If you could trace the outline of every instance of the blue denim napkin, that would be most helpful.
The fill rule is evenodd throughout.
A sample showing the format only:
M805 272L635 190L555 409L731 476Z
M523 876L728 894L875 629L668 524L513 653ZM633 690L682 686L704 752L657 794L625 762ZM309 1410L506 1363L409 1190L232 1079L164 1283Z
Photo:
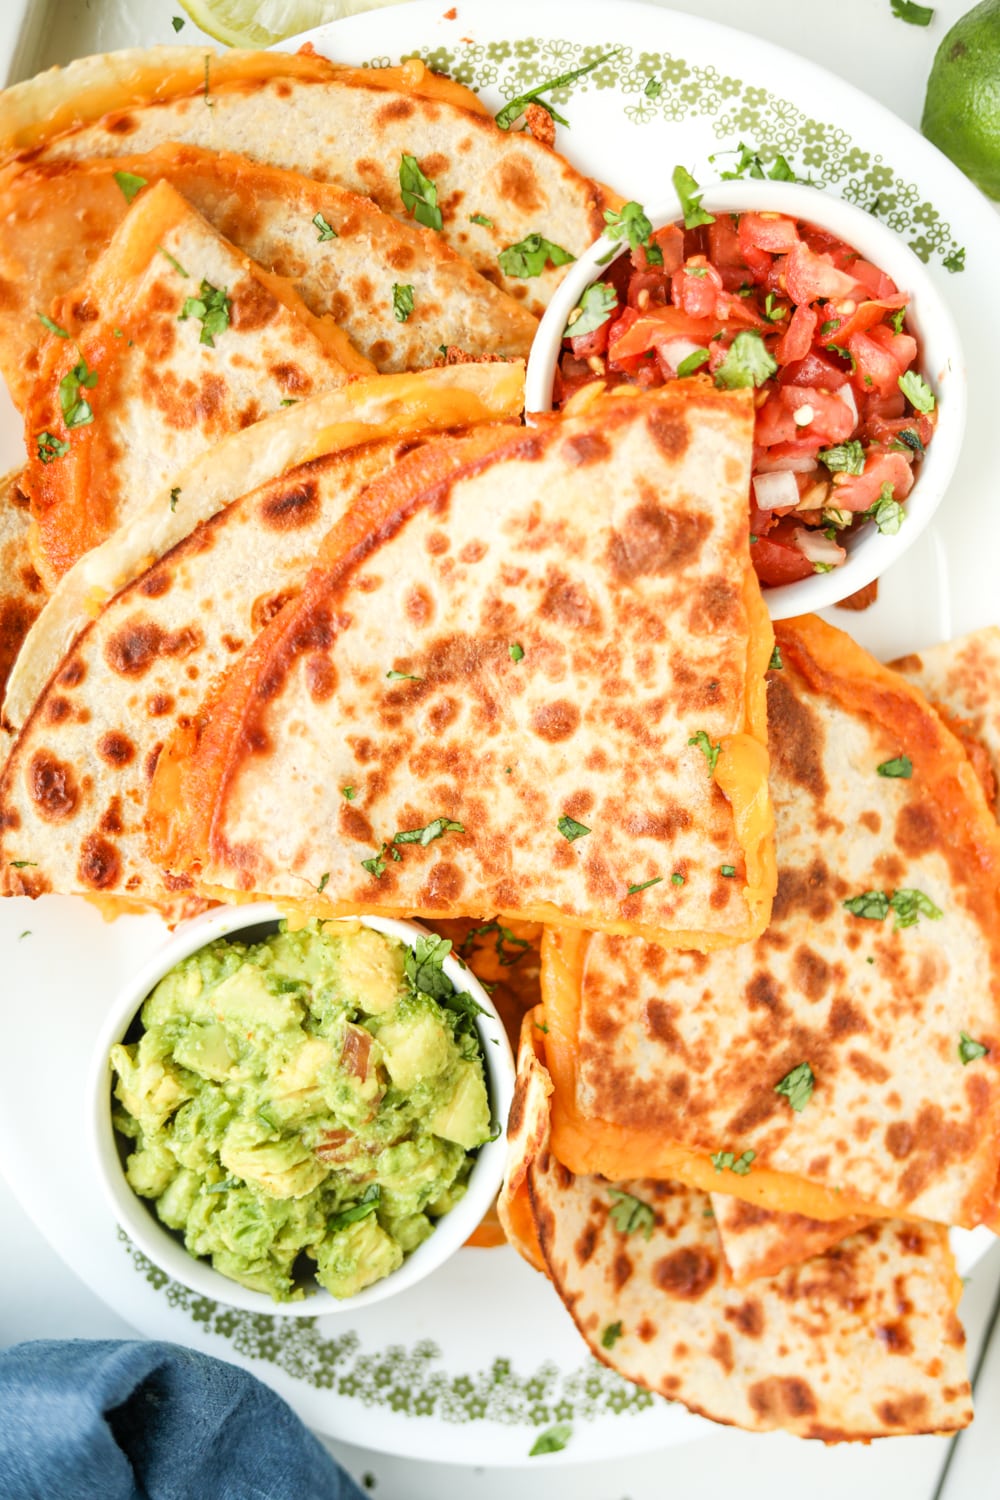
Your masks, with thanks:
M278 1395L244 1370L168 1342L30 1341L0 1353L0 1495L5 1500L362 1500L362 1494Z

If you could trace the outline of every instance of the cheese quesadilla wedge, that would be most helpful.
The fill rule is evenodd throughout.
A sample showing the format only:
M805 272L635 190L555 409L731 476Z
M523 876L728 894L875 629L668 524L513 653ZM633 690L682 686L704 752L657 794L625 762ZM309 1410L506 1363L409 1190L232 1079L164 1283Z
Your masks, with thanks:
M20 487L20 471L0 478L0 696L3 691L25 638L43 606L45 594L31 559L28 542L30 520L27 501ZM0 759L2 759L3 739L0 733Z
M775 1211L727 1194L714 1192L709 1195L709 1204L714 1217L724 1261L732 1283L737 1286L777 1274L786 1267L798 1265L830 1249L874 1222L862 1216L826 1221L812 1219L800 1214Z
M6 291L0 305L0 369L21 406L35 371L43 329L36 316L83 279L128 211L128 202L164 178L226 239L270 272L288 281L313 315L330 316L380 372L413 370L433 365L441 346L457 345L472 355L527 356L537 320L516 301L477 273L432 230L397 220L354 192L229 154L168 145L147 155L85 162L63 161L10 168L0 178L0 280Z
M196 874L202 891L303 900L322 914L369 912L561 920L621 932L659 932L666 942L708 947L740 940L766 923L773 877L762 683L773 637L749 558L746 499L752 405L747 396L684 381L654 394L619 391L539 426L431 444L372 486L336 533L302 597L233 668L195 727L161 758L150 802L155 857L168 869ZM348 805L339 788L357 789Z
M124 91L120 105L106 94L108 114L51 140L33 109L30 85L23 85L17 102L18 129L0 133L15 145L18 134L45 160L83 159L141 154L170 141L231 152L340 186L373 199L380 208L399 217L410 215L440 233L448 244L537 315L544 310L569 261L582 254L604 229L603 208L620 206L621 201L574 169L563 157L525 132L501 130L487 115L463 106L473 96L451 84L451 97L462 97L463 105L453 104L443 83L434 99L403 88L387 89L377 75L390 70L332 70L332 75L266 76L256 66L241 77L238 60L231 60L228 72L188 81L187 92L169 96L169 83L150 90L145 103L135 88ZM536 275L505 274L498 256L532 236L535 256L547 240L555 249ZM153 49L133 65L155 72L158 49ZM43 74L39 98L53 85Z
M78 557L104 539L154 491L219 438L288 403L346 382L355 373L374 373L331 321L314 319L294 293L230 246L164 181L138 199L85 284L56 308L24 419L29 458L23 479L35 522L34 543L44 581L50 588Z
M971 1227L994 1215L1000 1138L1000 832L962 747L915 689L836 631L809 617L776 627L783 668L770 673L768 705L779 874L771 925L757 942L706 957L612 936L548 930L543 955L547 1062L554 1081L553 1138L556 1153L573 1171L676 1179L812 1219L840 1219L849 1215L921 1217Z
M1000 819L1000 627L990 626L953 641L939 644L905 656L892 664L896 670L913 682L942 713L949 726L963 742L983 782L987 797Z
M80 892L124 904L153 906L176 916L176 903L190 901L190 879L164 879L145 854L144 822L146 790L160 750L171 732L194 715L212 679L302 587L323 537L360 490L437 421L508 419L520 409L521 381L513 367L490 365L371 380L366 399L352 402L340 391L295 409L275 422L278 432L251 430L240 447L205 457L200 466L210 505L189 505L188 520L200 523L106 605L84 628L55 670L24 726L0 782L0 890L7 894ZM263 456L277 462L277 476L232 499L225 488L251 479Z
M756 1431L779 1430L828 1442L960 1429L973 1417L964 1355L964 1334L956 1312L961 1289L944 1226L887 1220L869 1224L829 1252L744 1289L729 1284L709 1194L673 1181L574 1175L557 1158L550 1140L551 1083L538 1054L542 1034L529 1016L522 1038L511 1126L512 1150L499 1208L516 1248L549 1276L593 1354L627 1378L716 1421Z
M410 375L360 379L292 406L222 440L174 476L104 542L83 555L64 576L29 633L10 677L2 717L14 728L22 727L52 672L75 638L105 601L225 505L310 458L357 444L417 431L430 432L461 428L485 421L515 420L523 407L524 366L518 362L464 365Z

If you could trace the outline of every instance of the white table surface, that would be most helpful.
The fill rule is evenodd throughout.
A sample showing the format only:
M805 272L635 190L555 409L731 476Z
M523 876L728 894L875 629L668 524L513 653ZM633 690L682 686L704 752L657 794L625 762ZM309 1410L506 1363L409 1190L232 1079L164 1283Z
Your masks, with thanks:
M974 1270L960 1308L969 1337L971 1366L976 1371L977 1423L955 1443L936 1437L892 1439L864 1447L826 1448L775 1434L761 1438L718 1427L701 1441L632 1459L549 1470L486 1471L385 1457L340 1443L329 1445L343 1463L381 1500L507 1500L514 1485L521 1500L547 1500L551 1492L578 1500L710 1500L723 1495L755 1500L805 1496L812 1500L959 1500L988 1499L1000 1490L1000 1330L984 1353L980 1345L1000 1303L1000 1243ZM672 0L674 8L745 29L831 68L916 126L933 53L948 27L969 7L970 0L938 0L934 21L925 29L906 25L892 17L888 0ZM0 1346L37 1338L119 1338L136 1334L80 1282L47 1245L0 1178ZM169 18L180 10L174 0L58 0L30 6L27 24L17 31L18 0L0 0L0 76L12 62L17 76L94 51L175 39ZM189 22L180 39L194 41L200 36Z

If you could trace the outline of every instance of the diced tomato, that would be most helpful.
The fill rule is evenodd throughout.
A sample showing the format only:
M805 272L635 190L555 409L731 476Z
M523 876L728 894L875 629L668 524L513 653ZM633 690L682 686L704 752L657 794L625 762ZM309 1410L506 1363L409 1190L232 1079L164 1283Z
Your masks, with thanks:
M617 360L644 353L646 349L653 348L662 340L679 336L686 336L706 346L717 328L712 320L692 317L675 307L655 307L640 314L622 337L613 338L610 344L610 356Z
M846 346L856 365L854 376L855 384L861 393L873 388L879 395L890 395L896 391L900 372L896 362L889 351L867 333L857 332L850 335Z
M668 278L684 261L684 235L679 226L672 224L653 232L652 239L661 251L663 258L662 273ZM645 251L641 251L645 262ZM632 254L634 261L636 252Z
M723 272L727 268L743 271L745 264L737 229L730 214L719 214L707 229L708 239L707 255L710 261Z
M890 354L896 365L899 374L904 373L916 358L918 345L912 336L902 333L897 334L887 324L879 324L869 329L869 336Z
M846 367L812 350L801 360L789 364L780 370L777 377L780 384L811 386L833 390L837 389L849 380L849 372Z
M895 283L883 272L873 264L861 258L855 258L850 264L849 271L861 285L865 287L872 297L880 300L885 299L892 306L903 305L895 300L898 294Z
M856 424L852 412L837 396L812 388L789 385L778 388L758 411L755 426L755 442L765 446L780 443L797 442L805 446L833 445L848 440ZM797 424L794 413L804 409L812 413L809 423Z
M831 303L824 304L821 310L823 322L837 322L838 326L830 331L827 336L830 341L842 346L851 333L858 331L865 331L882 322L886 313L907 305L905 296L895 296L883 300L873 301L862 301L855 309L853 313L845 314L839 311L838 307Z
M902 441L900 435L904 430L915 434L920 443L926 447L934 433L933 423L923 414L914 414L910 416L889 417L879 414L873 414L865 423L869 435L872 441L886 446Z
M770 586L780 586L814 575L813 565L806 559L800 550L788 541L780 539L778 532L784 523L779 522L774 532L768 535L758 535L758 540L750 546L751 560L758 577L763 584Z
M671 294L673 303L691 317L706 318L715 316L716 299L723 288L722 279L718 271L702 256L694 256L672 275Z
M877 501L885 484L892 485L894 498L901 501L909 493L914 481L913 471L906 457L899 452L887 451L868 455L863 473L859 476L840 474L834 475L832 504L840 508L853 511L866 510Z
M670 302L671 280L654 267L643 271L636 271L632 276L628 285L627 298L629 307L664 306Z
M755 249L773 254L786 254L800 243L800 237L794 220L785 216L747 212L740 215L738 234L739 244L745 259L749 250Z
M816 255L806 243L799 243L785 258L782 268L785 286L789 297L796 303L807 303L821 298L836 300L850 296L856 284L854 278L848 273L838 270L827 256Z
M588 333L577 337L568 337L568 342L574 356L579 359L585 360L594 355L604 355L608 347L609 333L612 323L612 319L607 319L595 329Z
M753 245L741 245L742 253L752 281L763 282L770 274L775 263L772 257L766 252Z
M810 352L812 341L818 323L817 312L807 304L801 304L796 307L786 331L776 345L775 356L781 366L794 361L804 360Z

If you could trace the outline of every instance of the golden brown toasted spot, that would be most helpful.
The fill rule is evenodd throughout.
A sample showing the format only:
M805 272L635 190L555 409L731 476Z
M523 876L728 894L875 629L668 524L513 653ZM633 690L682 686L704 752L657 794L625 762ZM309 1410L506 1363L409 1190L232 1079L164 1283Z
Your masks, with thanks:
M923 803L907 803L900 809L895 826L895 841L898 848L905 856L918 857L939 846L943 840L933 811Z
M481 540L473 540L466 544L459 553L459 561L468 564L473 564L481 560L486 554L488 550L487 544Z
M577 467L585 467L595 463L608 460L611 456L611 448L607 440L598 434L588 433L581 433L565 441L562 446L562 453L568 464Z
M777 1017L788 1013L782 1001L781 992L773 975L762 969L756 971L745 987L745 994L748 1006L751 1010L765 1009Z
M97 835L91 834L84 839L78 866L78 876L82 884L97 890L103 890L117 883L121 872L120 858L114 846L105 839Z
M259 512L261 519L268 528L278 531L288 531L312 524L318 516L320 505L318 486L314 480L305 480L267 496L261 504Z
M117 731L107 731L97 742L97 752L109 765L119 768L126 766L132 762L136 753L135 745L125 734Z
M432 622L435 611L435 606L433 598L428 589L422 584L417 583L409 591L404 601L404 610L408 619L416 626L426 626Z
M103 123L105 130L115 135L123 136L133 133L138 127L138 121L126 112L119 115L106 118Z
M249 332L262 328L272 321L278 313L280 305L275 296L260 282L250 277L244 277L233 289L230 294L231 309L230 314L231 326L236 330Z
M868 810L861 813L858 821L873 834L877 834L881 830L882 824L881 816L873 810Z
M707 1247L701 1246L681 1248L656 1261L652 1268L652 1278L655 1286L661 1291L678 1300L698 1301L714 1283L718 1273L717 1259Z
M164 716L173 710L175 701L173 695L157 692L149 697L147 701L147 712L152 717Z
M71 705L66 698L58 696L48 700L45 711L46 723L57 724L65 720L71 712Z
M877 1326L875 1330L875 1335L878 1341L890 1354L913 1354L913 1342L905 1323L901 1321L896 1321L888 1324Z
M346 837L367 845L375 841L372 827L368 819L362 811L349 803L345 800L340 807L338 820L341 831Z
M834 1001L829 1013L828 1028L831 1035L837 1040L852 1034L865 1032L870 1029L868 1021L861 1011L853 1005L844 996L838 996Z
M926 1419L927 1397L921 1393L914 1393L891 1400L886 1400L877 1404L875 1408L877 1416L886 1426L915 1427Z
M632 1275L634 1266L629 1256L623 1251L618 1251L615 1255L612 1265L611 1272L612 1283L615 1291L620 1291Z
M527 160L522 156L511 156L502 163L499 175L499 197L524 213L531 213L542 208L544 203L535 174Z
M591 1259L596 1248L598 1239L598 1226L592 1221L588 1221L576 1242L574 1249L579 1265L585 1265Z
M825 735L818 716L803 700L795 695L779 672L769 677L767 699L768 721L768 746L776 768L782 777L804 788L818 801L826 797L828 789L823 767Z
M47 750L35 751L29 766L28 775L29 793L41 816L47 821L56 822L62 821L72 816L78 804L79 792L75 775L71 766L59 760Z
M119 628L109 639L105 648L105 658L109 666L114 672L127 677L140 677L146 673L162 650L165 632L155 622L136 616Z
M689 436L686 423L683 418L670 414L658 406L650 410L646 419L647 428L654 442L668 458L675 459L683 455L689 443Z
M707 579L698 584L688 615L689 625L693 632L700 634L716 634L728 627L735 624L740 606L740 590L736 585L721 577Z
M406 243L400 243L391 249L386 258L393 269L402 271L408 269L414 262L416 257L414 248Z
M445 534L439 531L434 531L429 534L426 541L427 551L432 555L437 556L442 555L448 551L450 546L450 540Z
M539 607L542 616L559 622L576 629L598 628L601 623L600 614L583 585L572 580L564 573L557 569L549 569L546 588ZM521 580L512 580L512 587Z
M796 949L792 960L794 981L797 987L809 1000L816 1001L820 999L830 984L831 976L830 966L821 956L803 944Z
M298 596L298 589L285 589L258 596L251 608L251 626L255 632L260 632L290 601Z
M269 372L280 386L290 393L294 393L298 396L307 396L312 389L313 382L300 366L290 361L276 363L270 367Z
M568 700L564 699L538 707L531 716L531 727L534 733L546 741L557 743L571 738L579 726L581 718L579 708Z
M883 1064L856 1051L852 1050L847 1056L848 1063L859 1076L867 1081L882 1083L887 1082L890 1076L890 1072Z
M315 702L323 702L332 696L337 686L337 673L331 658L325 654L315 653L306 659L304 671L307 690Z
M732 1341L727 1333L719 1330L709 1350L710 1356L720 1364L727 1374L731 1374L734 1368L734 1359Z
M711 520L704 514L670 510L650 498L635 506L623 519L621 527L613 532L608 547L608 563L615 577L624 583L640 577L665 575L684 568L695 560L711 528Z
M40 612L39 607L22 598L8 598L0 600L0 694L5 685L25 637Z
M772 924L780 923L797 910L801 910L818 921L823 920L833 912L835 903L830 890L831 880L830 872L823 861L817 856L806 870L784 868L779 870L778 884L773 907ZM768 744L773 753L773 740Z
M392 122L408 119L413 115L415 106L411 100L401 97L392 99L377 110L375 114L375 124L382 126L387 125Z
M886 1129L885 1136L886 1146L891 1155L897 1159L902 1160L910 1155L915 1145L914 1133L910 1124L904 1121L895 1121Z
M169 568L161 565L150 569L138 584L138 591L147 597L152 598L161 597L167 593L172 585L173 579Z
M56 681L61 686L69 688L77 686L86 678L86 666L80 657L72 657L58 675Z
M432 870L420 893L420 899L430 905L453 905L460 897L465 885L465 878L461 870L449 860L439 860Z

